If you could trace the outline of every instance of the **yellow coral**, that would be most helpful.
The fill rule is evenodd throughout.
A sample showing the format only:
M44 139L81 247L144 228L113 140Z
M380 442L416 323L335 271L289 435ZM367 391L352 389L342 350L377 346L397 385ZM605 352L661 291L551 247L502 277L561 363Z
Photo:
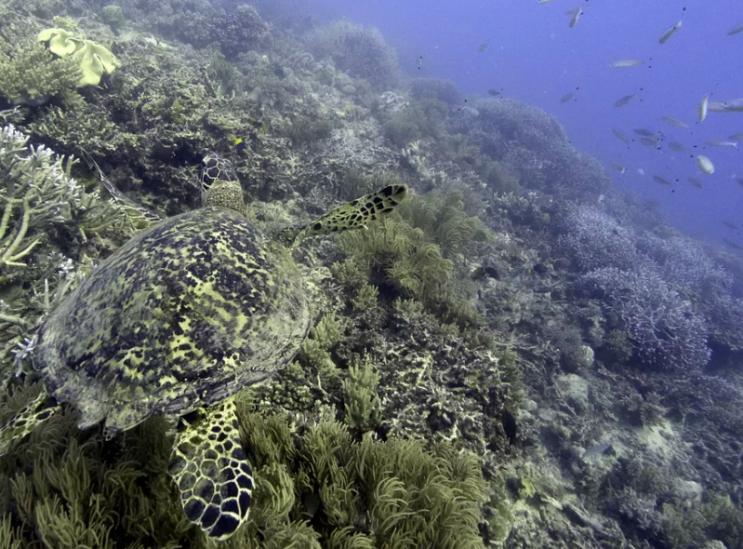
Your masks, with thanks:
M116 57L107 48L93 41L74 36L72 32L59 28L53 28L40 31L36 41L47 43L51 52L61 57L71 56L78 61L82 74L77 87L82 87L90 85L98 85L103 74L111 74L120 63Z

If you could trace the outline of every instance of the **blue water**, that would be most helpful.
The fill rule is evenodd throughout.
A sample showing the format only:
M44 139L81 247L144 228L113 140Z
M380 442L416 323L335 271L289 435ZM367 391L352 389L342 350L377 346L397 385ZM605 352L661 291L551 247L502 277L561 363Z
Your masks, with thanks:
M569 29L570 16L564 13L582 4L563 0L539 5L536 0L376 1L321 0L327 14L379 28L398 52L400 63L408 74L453 79L465 93L485 95L489 88L503 89L503 95L531 103L558 117L575 145L603 161L619 188L632 189L645 198L658 201L674 225L695 236L719 240L724 237L743 245L743 233L723 227L722 219L743 225L743 188L732 176L743 177L743 151L706 146L704 142L743 132L743 113L711 113L703 123L697 123L697 105L705 94L711 93L710 101L723 101L743 97L743 33L727 37L727 30L743 21L743 0L686 1L592 0L583 4L583 14L575 27ZM646 128L665 133L662 151L643 147L631 129ZM715 163L716 172L711 177L700 173L691 154L705 154ZM642 59L647 64L629 69L614 69L609 64L618 59ZM687 7L681 28L662 46L659 37L682 17L682 7ZM661 120L661 115L673 115L691 126L687 129L673 128ZM629 148L611 134L614 127L637 139ZM676 153L666 147L673 140L693 148L690 152ZM613 107L615 100L632 93L639 96L622 108ZM659 186L651 180L654 173L676 182L672 187ZM688 176L697 176L706 186L701 191L688 184ZM627 166L625 175L610 170L611 161ZM560 97L575 91L574 100L561 104ZM488 44L481 53L478 48L483 42Z

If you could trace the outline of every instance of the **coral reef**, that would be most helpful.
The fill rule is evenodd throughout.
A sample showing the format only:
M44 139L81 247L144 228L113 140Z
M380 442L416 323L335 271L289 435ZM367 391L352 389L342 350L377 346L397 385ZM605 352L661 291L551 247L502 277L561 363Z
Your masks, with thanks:
M337 21L326 26L318 28L307 34L305 41L309 50L317 57L328 57L332 59L337 69L347 73L352 77L366 79L376 90L387 90L395 86L399 78L399 69L397 63L397 56L393 48L387 44L379 31L344 21Z
M360 232L306 241L292 252L302 257L316 309L312 329L295 360L270 381L240 397L240 425L245 448L256 468L256 498L248 526L224 547L529 547L663 547L740 546L743 318L743 261L735 254L695 242L670 228L657 207L613 189L600 163L573 147L557 119L515 99L464 97L452 82L433 78L402 79L395 53L379 32L344 20L321 26L296 0L211 3L205 0L121 0L107 5L96 0L8 0L0 9L0 109L2 139L0 217L0 421L34 396L33 356L36 326L95 265L141 226L131 212L102 193L96 172L72 156L95 160L109 181L136 202L163 215L176 215L199 205L197 166L206 150L232 158L250 204L248 217L268 233L305 223L334 203L392 184L408 184L412 198L400 211ZM0 547L203 547L207 542L183 520L176 491L164 472L174 427L156 418L108 442L96 428L79 433L69 409L0 458ZM102 66L101 44L122 63L97 86L80 87L80 58L59 57L29 39L50 26L58 30L48 40L65 49L88 47L87 62Z

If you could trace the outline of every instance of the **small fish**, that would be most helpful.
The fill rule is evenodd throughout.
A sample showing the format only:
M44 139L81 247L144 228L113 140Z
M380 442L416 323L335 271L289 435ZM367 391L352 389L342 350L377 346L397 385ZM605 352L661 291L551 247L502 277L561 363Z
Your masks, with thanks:
M478 46L477 51L481 53L482 52L487 48L488 42L489 40L485 42Z
M241 154L245 154L245 151L247 147L247 145L243 139L241 138L237 138L234 140L234 144L238 153Z
M580 8L576 8L576 9L565 13L569 14L573 15L572 16L569 23L569 28L573 28L578 22L580 17L583 13L582 9Z
M631 94L623 97L614 102L614 107L621 107L626 105L636 96L635 94Z
M703 97L701 102L698 108L698 116L699 122L703 122L707 116L709 104L709 93Z
M645 171L641 168L639 168L638 167L637 172L639 175L643 176L645 175Z
M461 107L457 110L466 112L468 114L476 117L479 116L480 112L476 109L472 107L466 106Z
M724 112L743 112L743 97L738 99L730 100L723 103L724 108Z
M681 128L686 128L689 126L677 118L673 117L674 116L662 115L662 120L668 124L674 127Z
M633 129L633 132L638 135L646 137L655 137L656 133L644 128L641 128L637 129Z
M712 101L708 101L708 112L726 112L726 105L724 102Z
M575 95L575 93L568 93L560 98L560 102L563 103L569 102Z
M614 128L612 131L613 135L618 139L623 142L627 144L629 144L629 140L628 139L623 133L621 130Z
M703 189L703 185L701 181L698 178L694 177L688 177L688 180L690 184L696 188L701 189Z
M727 31L727 35L730 36L743 32L743 23L740 23L731 28Z
M668 144L669 148L673 151L678 152L682 152L688 150L686 146L685 146L681 143L677 141L675 141Z
M659 43L662 44L666 43L676 32L682 25L682 20L679 20L676 24L667 29L659 38Z
M544 4L554 1L552 0L538 0L536 1L540 4Z
M743 178L735 178L736 182L743 187Z
M657 183L661 185L668 186L672 185L672 183L663 177L659 175L653 175L653 180Z
M612 162L611 165L613 169L617 172L623 175L626 171L626 167L616 162Z
M709 158L703 155L698 155L696 158L696 162L700 170L705 174L710 175L714 174L715 169L713 164Z
M743 250L743 247L734 242L729 240L730 239L723 238L723 241L725 245L733 249L738 250L738 251Z
M723 220L723 225L727 228L728 228L732 230L736 230L738 227L736 224L729 220Z
M630 59L624 59L622 60L618 60L612 63L611 62L611 67L616 68L630 68L644 64L644 61L640 60Z
M733 141L737 141L738 142L743 141L743 132L739 133L737 133L730 136L729 139Z
M495 97L501 95L501 91L493 88L487 90L488 95Z
M738 145L736 141L716 140L709 140L704 143L714 147L732 147L737 149Z
M583 454L581 458L583 460L599 457L608 453L613 450L612 444L608 442L594 445L586 449Z
M659 142L656 138L645 137L640 138L640 142L643 146L650 147L654 148L658 146Z

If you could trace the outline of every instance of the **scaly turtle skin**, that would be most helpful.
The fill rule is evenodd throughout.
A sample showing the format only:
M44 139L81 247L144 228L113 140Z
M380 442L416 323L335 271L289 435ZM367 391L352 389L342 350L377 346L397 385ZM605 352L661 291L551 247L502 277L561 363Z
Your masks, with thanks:
M308 331L311 317L302 279L289 250L276 239L265 238L244 216L243 192L230 162L210 154L205 157L202 169L203 208L164 220L133 238L98 267L40 326L33 365L40 372L48 389L0 428L0 452L56 411L59 403L69 403L78 410L80 429L103 422L107 438L131 428L154 414L181 417L168 470L179 488L186 516L212 537L226 540L247 518L254 483L252 472L240 441L233 395L242 388L265 381L294 357ZM397 206L406 197L406 186L394 185L344 205L299 230L285 231L283 241L356 228ZM123 196L102 177L104 183L119 201Z

